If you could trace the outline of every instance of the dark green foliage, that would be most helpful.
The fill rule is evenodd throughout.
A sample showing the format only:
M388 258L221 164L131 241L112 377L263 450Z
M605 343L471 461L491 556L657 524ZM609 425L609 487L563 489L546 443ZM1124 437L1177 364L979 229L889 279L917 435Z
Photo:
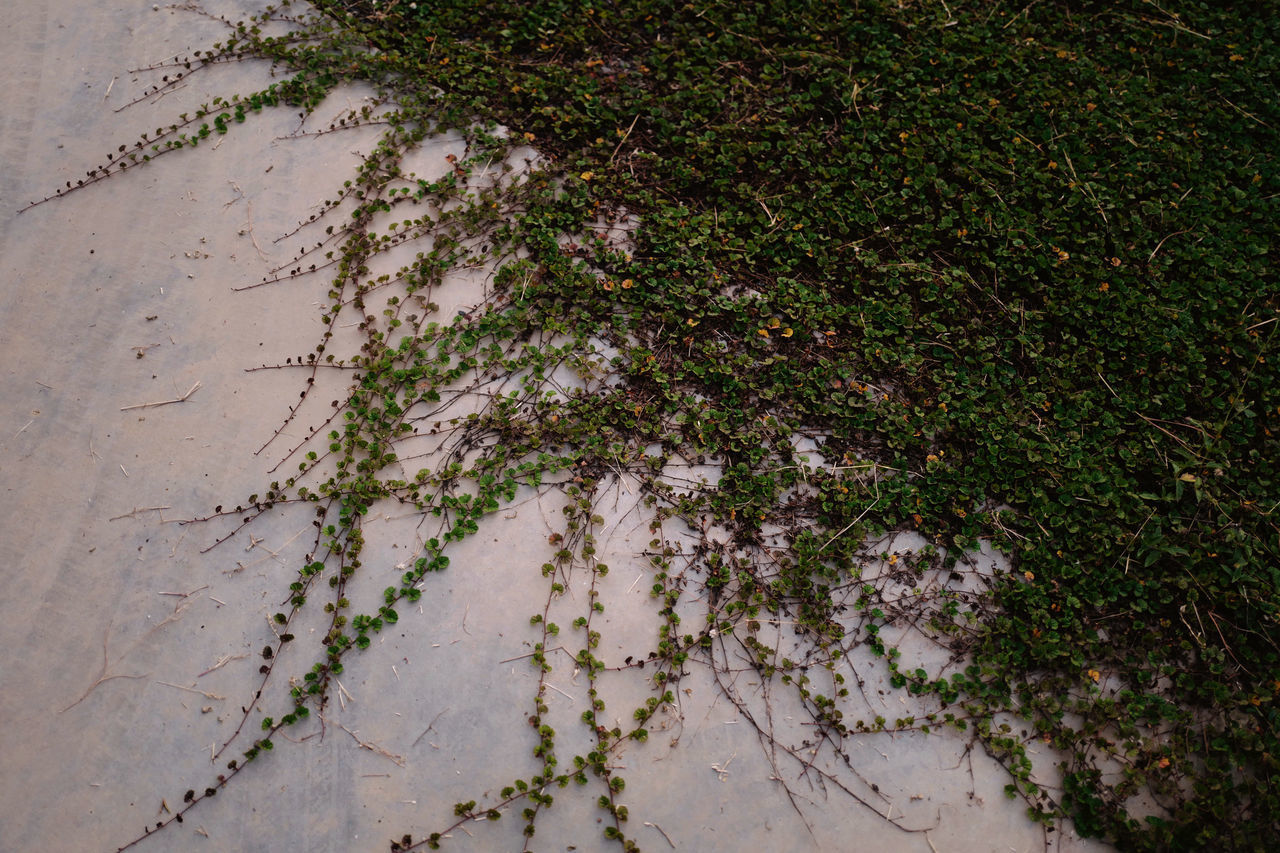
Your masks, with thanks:
M598 257L606 272L638 284L606 294L615 321L643 340L626 369L629 387L678 413L689 389L706 397L700 425L679 438L725 455L731 464L710 509L750 530L784 488L762 448L785 454L760 419L827 432L825 456L870 459L917 476L897 479L863 523L867 531L914 527L952 550L988 537L1016 557L1017 572L997 588L977 651L977 680L954 686L991 707L1018 707L1072 757L1064 806L1082 830L1158 844L1180 825L1265 827L1277 816L1275 710L1280 661L1277 639L1277 390L1275 358L1277 185L1276 16L1196 6L1176 16L1148 3L984 3L949 14L944 6L585 2L434 3L369 23L368 37L410 62L425 35L432 39L430 78L458 100L531 136L581 180L559 208L583 207L578 193L642 215L634 258ZM1205 780L1167 822L1144 827L1124 815L1123 800L1143 783L1175 802L1178 776ZM866 507L829 490L817 520L835 532ZM1125 752L1131 779L1114 787L1087 770L1101 755ZM1145 738L1172 731L1174 743L1220 743L1207 757ZM1120 688L1104 700L1090 683L1105 672ZM806 581L787 596L812 597Z

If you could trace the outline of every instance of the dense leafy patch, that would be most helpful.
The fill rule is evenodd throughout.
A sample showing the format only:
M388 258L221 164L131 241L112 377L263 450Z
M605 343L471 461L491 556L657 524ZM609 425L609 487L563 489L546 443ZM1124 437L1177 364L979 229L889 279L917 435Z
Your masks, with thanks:
M419 57L428 42L431 79L452 97L533 137L571 172L592 175L583 193L641 214L636 256L605 268L640 284L608 301L659 358L630 364L629 387L679 406L670 389L697 389L716 433L685 433L686 440L725 453L734 482L721 490L763 502L735 519L746 536L778 488L759 488L765 454L787 430L820 430L828 457L858 456L906 472L862 522L868 530L911 527L956 550L990 537L1017 557L1017 572L997 590L964 692L980 705L1020 707L1068 755L1066 807L1081 828L1131 844L1260 843L1275 816L1278 585L1276 320L1277 30L1272 15L1193 4L1175 13L1150 3L924 4L732 3L588 2L433 3L381 17L363 8L370 38L398 57ZM1173 810L1144 826L1126 815L1125 797L1146 784ZM836 531L867 507L824 488L818 522ZM1096 753L1123 757L1123 780L1102 786ZM1090 683L1102 677L1119 689L1100 694Z

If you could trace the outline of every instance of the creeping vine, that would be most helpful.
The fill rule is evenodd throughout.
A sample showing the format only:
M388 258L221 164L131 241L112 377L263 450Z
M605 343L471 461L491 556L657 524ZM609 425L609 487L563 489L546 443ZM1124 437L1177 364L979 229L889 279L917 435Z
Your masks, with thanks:
M514 504L535 501L560 508L532 631L531 772L460 804L426 836L400 835L391 850L437 849L462 824L518 813L528 840L562 789L591 791L607 837L638 850L617 757L659 733L679 741L683 682L704 674L754 731L789 804L805 815L800 781L883 814L884 798L850 756L851 740L880 733L949 731L994 756L1034 818L1138 849L1264 849L1278 818L1280 539L1277 511L1276 242L1276 19L1226 7L1173 13L1151 3L905 4L735 3L706 8L664 0L389 3L325 0L305 9L287 1L228 27L224 43L152 66L154 95L216 64L262 57L287 74L256 93L219 98L141 137L33 207L230 131L264 109L297 109L300 137L376 128L379 140L320 210L280 237L304 240L302 251L251 287L322 275L329 283L322 338L306 357L251 369L297 370L304 386L282 425L257 451L279 453L281 477L226 515L236 522L213 546L238 535L273 506L310 515L314 541L283 596L252 703L217 755L228 771L188 791L181 809L121 848L136 846L261 761L289 728L327 725L345 666L430 592L452 549ZM614 573L601 557L622 524L648 529L641 580L654 606L652 647L621 658L601 648ZM365 517L392 504L415 514L416 551L372 605L361 605L386 567L366 567ZM584 680L583 752L551 724L548 674L565 667ZM320 601L323 640L313 662L283 690L282 654ZM374 88L368 104L311 128L327 95L354 81ZM865 715L873 671L914 702L901 718ZM441 174L416 174L414 154L444 136L458 143ZM350 391L330 406L316 399L317 377L337 372ZM646 691L636 706L620 710L611 685L629 677ZM287 426L308 424L305 439L281 449ZM259 719L259 698L281 709Z

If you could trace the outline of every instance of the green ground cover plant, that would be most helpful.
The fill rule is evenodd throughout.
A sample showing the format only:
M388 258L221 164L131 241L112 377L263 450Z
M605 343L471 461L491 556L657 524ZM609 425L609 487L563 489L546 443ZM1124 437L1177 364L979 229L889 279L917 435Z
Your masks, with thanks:
M383 126L381 141L318 216L298 226L315 244L263 284L314 273L332 278L326 331L307 367L353 371L351 394L295 456L297 473L247 504L314 506L317 543L276 620L284 633L309 600L329 596L325 650L264 734L189 809L271 748L273 733L324 709L344 660L418 598L451 541L469 536L521 489L558 489L566 498L559 552L545 567L549 607L532 619L540 671L556 666L549 649L571 634L596 707L582 717L597 745L572 759L558 756L540 685L532 704L536 769L489 803L458 803L457 821L520 811L530 837L556 786L589 785L609 817L605 834L634 849L610 751L645 737L691 656L723 668L730 647L797 697L832 754L863 730L962 729L1006 765L1032 816L1135 850L1266 849L1280 816L1280 526L1280 404L1275 343L1280 301L1273 256L1280 219L1276 87L1280 17L1266 4L1032 2L687 4L665 0L443 0L429 3L318 2L315 11L283 5L231 27L227 41L182 61L196 70L233 57L269 58L285 78L253 95L230 97L114 153L83 185L229 130L262 108L286 106L308 114L342 83L372 84L380 103L333 126ZM570 570L608 574L596 555L600 490L623 471L640 479L654 517L650 583L663 622L646 669L597 659L596 604L562 627L547 615ZM439 518L440 531L376 610L354 615L347 595L361 577L362 515L392 499ZM844 716L848 656L869 647L903 690L936 702L927 719L854 721ZM495 270L484 303L454 318L432 316L431 292L452 269L485 261ZM608 671L630 672L650 686L632 731L605 728L595 681ZM445 129L464 134L467 150L445 177L425 181L400 170L405 153ZM882 626L910 620L963 667L915 666L880 638ZM873 579L862 571L878 542L908 530L927 544ZM546 164L518 180L492 176L516 145L536 147ZM985 542L1011 558L1008 575L979 578L964 557ZM713 466L712 482L676 488L668 474L675 462ZM912 605L892 591L933 574L955 581ZM412 244L424 249L392 275L371 275L373 259ZM357 316L360 352L335 352L337 320ZM1052 746L1058 776L1029 759L1030 742ZM402 837L391 849L435 848L448 826L428 838ZM464 392L485 399L476 413L448 411ZM264 688L289 633L264 652ZM797 624L793 637L761 625L783 615Z

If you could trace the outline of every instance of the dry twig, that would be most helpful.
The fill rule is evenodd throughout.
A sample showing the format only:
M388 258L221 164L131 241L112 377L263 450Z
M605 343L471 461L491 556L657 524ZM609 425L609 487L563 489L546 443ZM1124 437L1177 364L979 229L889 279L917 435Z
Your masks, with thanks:
M186 393L179 397L174 399L144 403L121 407L120 411L126 411L145 408L161 406L176 403L181 403L187 401L192 394L202 385L198 380Z

